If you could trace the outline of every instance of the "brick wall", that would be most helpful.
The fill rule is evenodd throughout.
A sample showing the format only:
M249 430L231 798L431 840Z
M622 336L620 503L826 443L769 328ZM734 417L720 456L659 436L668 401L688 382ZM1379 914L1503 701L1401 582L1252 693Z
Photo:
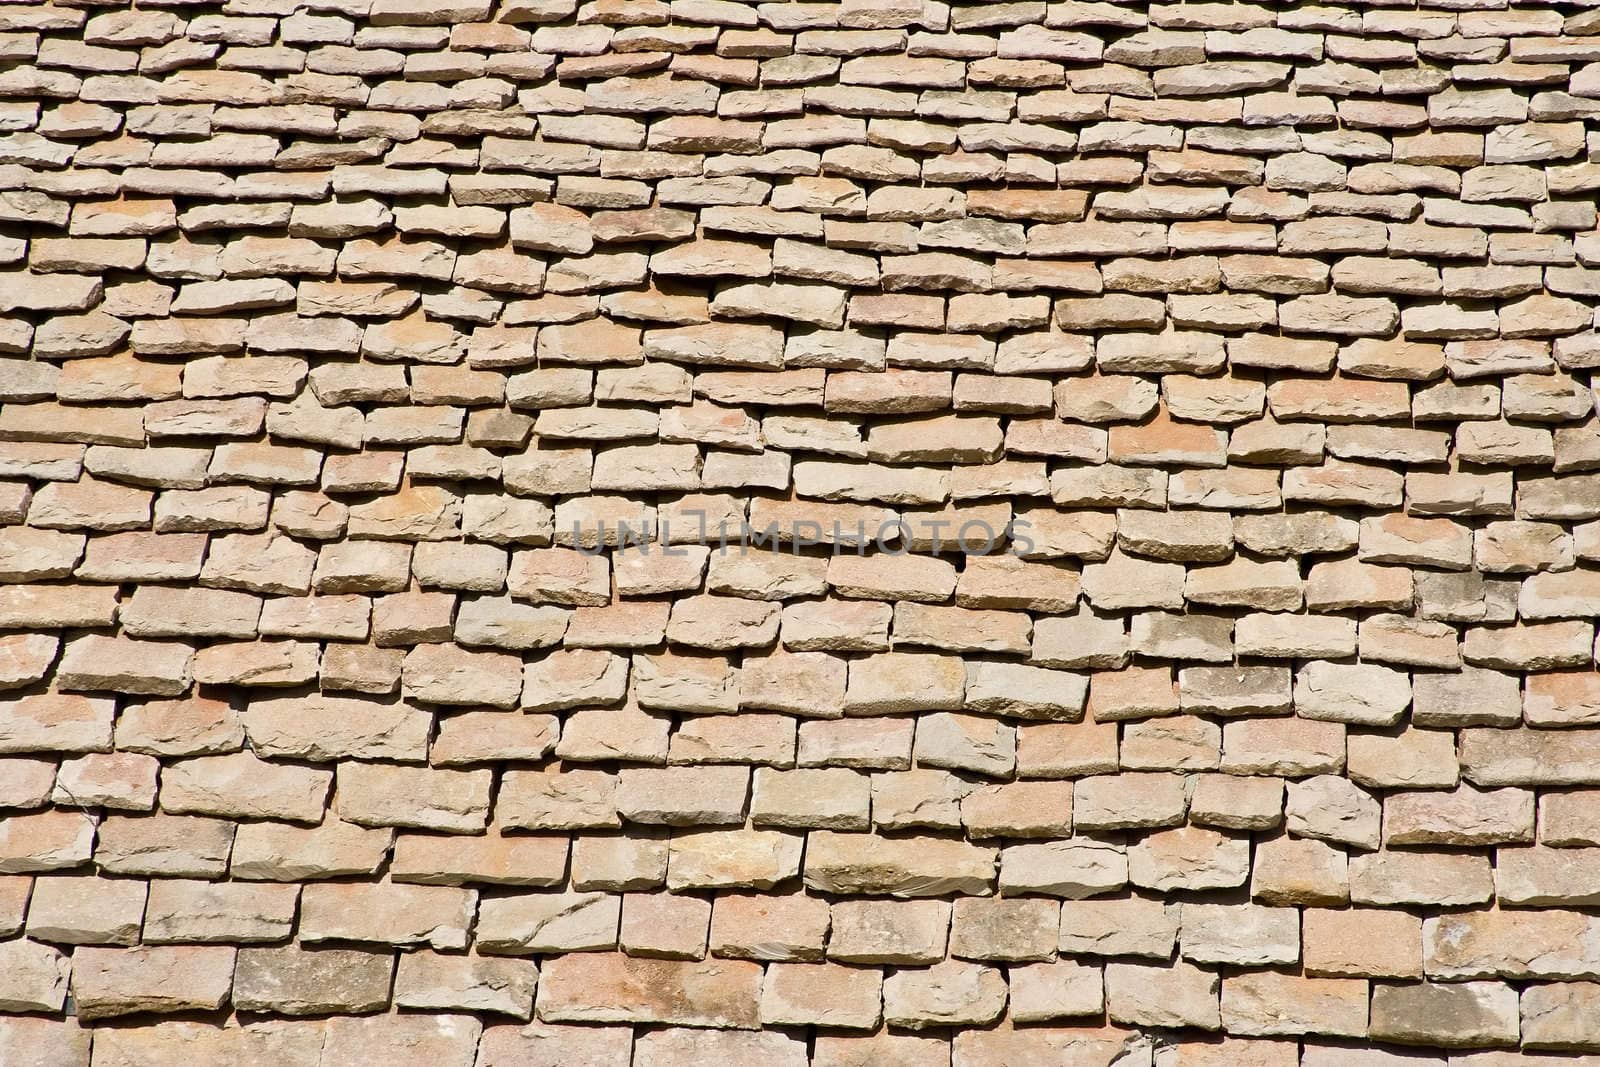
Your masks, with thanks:
M932 1067L1512 1067L1600 1055L1600 673L1600 429L1589 379L1597 363L1600 11L1575 2L1244 3L622 0L156 0L0 6L0 1064L10 1067L253 1065Z

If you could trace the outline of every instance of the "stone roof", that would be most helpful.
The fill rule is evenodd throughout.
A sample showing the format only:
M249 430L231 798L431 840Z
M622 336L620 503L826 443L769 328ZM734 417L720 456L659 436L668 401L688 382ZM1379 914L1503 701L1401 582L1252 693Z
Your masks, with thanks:
M0 1065L134 1067L176 1062L389 1067L801 1067L1487 1067L1600 1062L1600 427L1591 386L1600 282L1600 10L1579 2L1268 3L604 0L161 0L0 5Z

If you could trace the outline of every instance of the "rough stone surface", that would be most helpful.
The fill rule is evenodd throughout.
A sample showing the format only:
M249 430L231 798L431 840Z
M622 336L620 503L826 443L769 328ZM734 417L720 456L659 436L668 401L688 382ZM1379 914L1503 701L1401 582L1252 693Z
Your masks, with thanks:
M1600 16L1580 0L1298 4L931 0L317 0L0 4L0 1064L19 1067L395 1063L448 1067L753 1064L835 1067L1488 1067L1600 1060L1600 418L1598 414Z

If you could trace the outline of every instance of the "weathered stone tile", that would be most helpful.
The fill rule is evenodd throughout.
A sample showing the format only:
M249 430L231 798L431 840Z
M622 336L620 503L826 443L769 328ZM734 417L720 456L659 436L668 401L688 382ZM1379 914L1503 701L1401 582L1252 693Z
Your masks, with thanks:
M1474 1048L1514 1045L1520 1032L1516 990L1499 982L1474 982L1377 985L1373 988L1369 1037L1400 1044Z
M238 1010L265 1011L291 1016L380 1011L388 1005L395 962L391 952L354 949L283 947L241 948L237 958L232 999Z
M310 824L320 821L333 779L333 772L259 759L251 751L222 755L200 756L172 763L164 767L159 801L163 812L280 819Z
M237 837L231 837L232 849L230 871L235 878L294 882L343 876L373 874L385 860L393 840L393 830L364 828L353 824L330 819L317 826L309 827L270 822L249 822L238 825Z
M502 1024L485 1026L478 1053L480 1067L511 1067L516 1064L531 1067L556 1067L561 1064L605 1064L626 1062L632 1054L632 1029L625 1026L564 1025L534 1022L524 1026Z
M760 1026L759 1003L763 969L757 964L740 961L692 962L633 958L611 953L576 953L548 961L542 971L536 1007L542 1019L567 1022L639 1022L755 1030Z
M1128 884L1128 862L1125 847L1089 838L1069 838L1060 841L1011 845L1003 849L1000 855L1000 887L1009 892L1031 892L1074 900L1113 892Z
M1128 878L1133 885L1159 891L1220 889L1244 885L1249 877L1249 843L1246 838L1226 835L1204 828L1183 827L1156 831L1128 848Z
M1196 962L1251 967L1292 964L1300 960L1300 936L1298 914L1294 909L1244 905L1186 903L1181 908L1180 950L1183 957Z
M352 762L338 764L338 787L335 806L341 818L359 825L375 827L398 826L458 833L479 833L487 821L492 774L488 769L463 770L397 766Z
M709 950L715 956L763 960L815 961L822 958L830 927L829 905L824 901L812 897L730 893L717 895L714 901L709 936ZM845 944L836 936L830 944L842 951ZM921 906L920 902L902 906L915 908Z
M1007 988L1000 970L951 959L921 970L896 971L885 980L883 990L884 1020L891 1025L912 1029L954 1025L981 1025L994 1021L1003 1013L1007 995Z
M445 1014L427 1015L392 1014L355 1017L338 1017L329 1021L322 1056L329 1060L356 1058L366 1055L393 1058L409 1055L450 1067L465 1067L472 1062L483 1026L474 1016Z
M1127 962L1115 962L1107 964L1105 978L1108 1015L1113 1022L1143 1026L1170 1026L1212 1030L1221 1029L1219 1001L1220 982L1217 975L1182 962L1173 965Z
M531 1016L537 970L530 961L443 955L424 951L402 955L396 976L394 1000L397 1007L436 1010L470 1010L509 1015L526 1020Z
M952 956L972 960L1019 962L1033 960L1048 960L1054 957L1058 938L1060 904L1050 900L962 898L954 902L949 950Z
M174 946L166 947L120 948L81 947L73 955L72 990L80 1019L98 1019L146 1012L167 1013L216 1009L227 1002L232 988L236 949L226 946Z
M1467 905L1489 901L1494 893L1493 875L1486 856L1470 854L1431 854L1395 850L1355 856L1350 858L1350 898L1353 903L1388 906L1409 904L1433 906Z
M252 701L241 718L252 750L264 756L326 762L352 758L420 762L426 758L428 735L434 720L428 713L402 702L385 703L342 697L291 697Z
M474 891L449 887L402 885L368 885L324 882L306 887L302 892L299 936L303 942L350 941L399 945L427 944L440 949L464 949L476 899Z
M33 941L15 940L0 945L0 958L5 961L4 979L0 986L0 1002L8 1012L35 1011L55 1013L62 1009L67 994L71 965L70 958L53 948Z
M143 940L147 943L186 942L247 944L279 941L288 937L293 929L299 889L291 885L216 883L171 879L156 879L151 882L152 891L144 910Z
M809 835L804 871L807 886L827 892L886 894L899 897L938 895L949 892L983 893L994 884L997 850L951 841L890 839L868 834L845 834L818 830Z
M762 991L761 1018L764 1026L787 1026L816 1025L849 1030L874 1030L882 1017L882 973L879 969L851 967L826 963L775 963L768 968Z
M1320 1035L1362 1037L1368 1030L1368 982L1356 979L1299 977L1271 972L1226 977L1222 984L1222 1012L1224 1028L1230 1033L1251 1036L1315 1033Z

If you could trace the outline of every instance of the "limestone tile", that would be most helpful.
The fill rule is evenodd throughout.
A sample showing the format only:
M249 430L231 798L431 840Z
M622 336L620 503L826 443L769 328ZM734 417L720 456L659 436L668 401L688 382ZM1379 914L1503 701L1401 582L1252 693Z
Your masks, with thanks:
M304 949L294 945L279 947L241 948L237 959L232 1000L240 1010L269 1011L290 1016L379 1011L388 1005L395 958L391 953L339 948Z
M484 827L487 819L492 773L486 769L464 770L401 766L350 761L339 763L335 806L340 818L358 825L375 827L398 826L458 833L476 833Z
M1217 975L1182 962L1172 965L1137 962L1112 962L1107 964L1105 975L1107 1010L1111 1021L1139 1026L1174 1026L1216 1031L1221 1028L1219 992L1221 984Z
M395 978L394 1002L397 1007L438 1011L477 1011L527 1020L532 1014L537 969L531 961L440 954L428 951L401 954Z
M230 946L170 946L131 948L81 947L73 955L72 990L80 1018L99 1019L146 1012L161 1013L213 1010L227 1002L232 988L236 949Z
M0 945L0 957L6 962L4 984L0 986L0 1001L8 1012L34 1011L54 1013L62 1009L67 995L71 966L70 957L47 945L27 940L13 940Z
M480 951L497 954L528 955L539 953L566 953L613 949L618 943L622 896L599 893L572 893L552 892L488 897L480 903L475 940Z
M540 1016L553 1022L639 1022L751 1029L759 1027L759 1000L763 970L759 965L744 961L691 962L634 958L612 953L574 953L548 961L542 971L536 1006Z

